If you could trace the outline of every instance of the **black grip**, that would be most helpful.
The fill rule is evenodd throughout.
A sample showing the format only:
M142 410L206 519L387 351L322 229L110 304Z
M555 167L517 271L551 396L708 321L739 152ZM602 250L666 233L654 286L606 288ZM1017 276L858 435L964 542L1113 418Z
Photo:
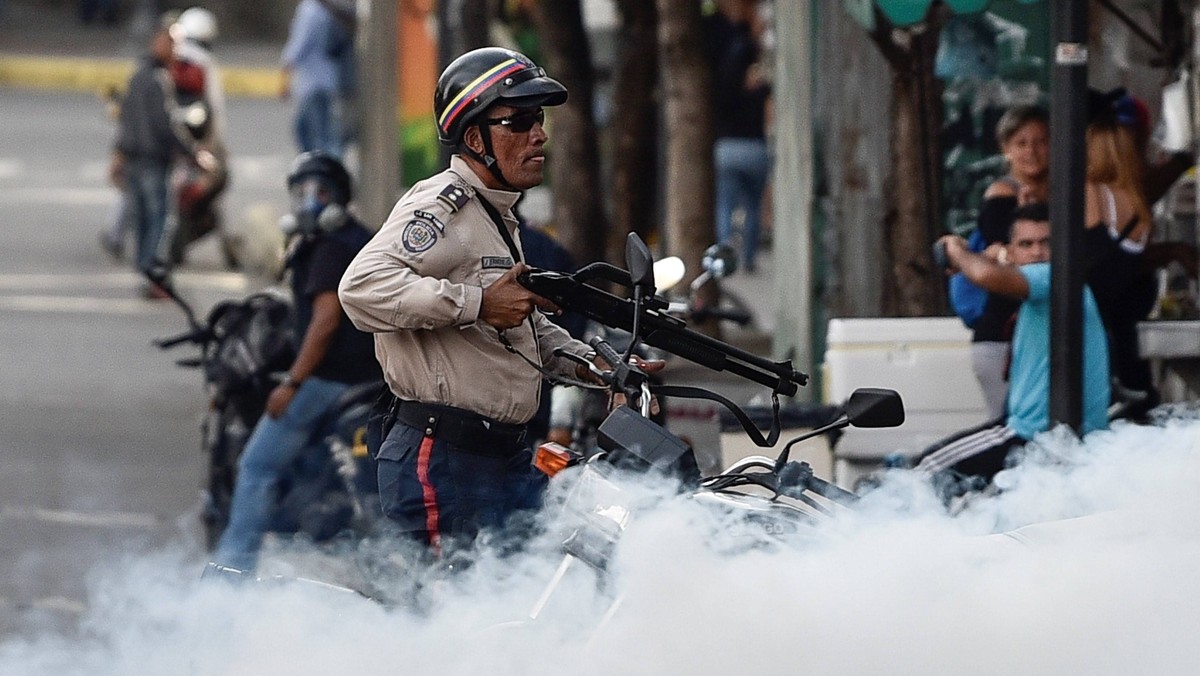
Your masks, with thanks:
M852 505L858 502L860 498L857 494L845 490L825 480L815 476L811 476L809 480L808 485L809 489L821 496L843 505Z
M597 354L603 359L612 367L619 365L622 361L621 355L608 343L602 338L598 336L594 336L589 343L592 348L596 350Z

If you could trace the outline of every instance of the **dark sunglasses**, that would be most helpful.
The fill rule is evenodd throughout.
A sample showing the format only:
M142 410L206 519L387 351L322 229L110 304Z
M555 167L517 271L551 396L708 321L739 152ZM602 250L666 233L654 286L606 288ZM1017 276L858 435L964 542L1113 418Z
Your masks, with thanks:
M516 113L505 117L486 119L483 123L489 126L493 126L498 125L506 127L513 133L524 133L530 131L535 123L540 125L544 124L545 116L545 111L541 107L535 110Z

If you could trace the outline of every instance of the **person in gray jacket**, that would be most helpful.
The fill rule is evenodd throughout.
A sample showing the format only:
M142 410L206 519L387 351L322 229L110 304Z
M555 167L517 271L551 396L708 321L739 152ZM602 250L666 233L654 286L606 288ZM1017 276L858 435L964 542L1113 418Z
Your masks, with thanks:
M396 421L377 453L380 496L384 512L402 530L443 556L450 547L468 545L482 529L504 529L509 536L520 532L510 517L539 505L546 478L533 468L525 425L538 409L542 376L535 364L559 375L584 376L587 370L554 352L559 349L594 360L588 347L553 324L538 310L554 312L559 308L521 286L516 279L525 268L513 206L523 191L542 182L546 136L543 107L563 104L568 91L523 55L503 48L480 48L457 58L440 75L435 94L435 117L441 142L457 149L448 169L413 186L397 203L380 231L354 259L343 278L338 292L348 316L358 328L375 334L376 353L396 402L393 408Z
M136 227L137 239L136 268L143 273L165 263L159 251L167 217L168 176L172 162L180 155L188 152L188 148L175 133L169 112L174 103L174 89L167 70L173 59L173 43L169 31L170 22L164 21L151 38L148 53L130 79L121 107L109 170L110 180L123 190L129 220ZM147 297L166 298L165 292L151 283L146 290Z

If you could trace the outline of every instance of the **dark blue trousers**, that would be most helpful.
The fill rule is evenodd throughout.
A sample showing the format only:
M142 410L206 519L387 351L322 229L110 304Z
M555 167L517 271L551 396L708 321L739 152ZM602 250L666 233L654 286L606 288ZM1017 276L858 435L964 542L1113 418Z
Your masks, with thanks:
M447 549L468 546L482 530L504 530L504 535L520 538L525 531L513 518L523 512L532 512L540 507L548 478L532 466L532 452L524 444L516 448L470 448L425 436L424 430L398 422L391 430L381 446L378 457L378 476L381 504L385 515L395 523L399 530L429 545L436 554L444 553Z

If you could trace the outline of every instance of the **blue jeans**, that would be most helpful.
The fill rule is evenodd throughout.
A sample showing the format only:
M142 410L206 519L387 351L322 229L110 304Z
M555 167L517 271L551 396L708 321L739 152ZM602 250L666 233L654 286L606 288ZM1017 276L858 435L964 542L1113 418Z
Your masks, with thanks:
M167 218L167 193L168 167L154 162L129 162L125 170L126 207L129 221L135 225L137 236L136 266L142 272L149 270L156 261Z
M736 211L741 210L744 216L742 231L742 261L747 268L754 269L760 230L760 217L762 196L769 174L770 160L765 139L728 137L717 139L714 148L714 166L716 178L716 211L715 218L718 242L733 245L734 227L733 217Z
M256 426L242 454L231 507L230 521L219 542L214 558L217 563L241 570L252 570L256 564L262 539L270 524L276 505L279 480L305 448L322 434L329 420L329 413L338 399L351 385L310 377L301 384L284 414L276 420L264 414Z
M341 136L334 106L334 93L329 91L318 90L311 93L299 101L296 113L294 129L297 143L302 152L309 152L319 150L324 151L336 157L341 157Z

